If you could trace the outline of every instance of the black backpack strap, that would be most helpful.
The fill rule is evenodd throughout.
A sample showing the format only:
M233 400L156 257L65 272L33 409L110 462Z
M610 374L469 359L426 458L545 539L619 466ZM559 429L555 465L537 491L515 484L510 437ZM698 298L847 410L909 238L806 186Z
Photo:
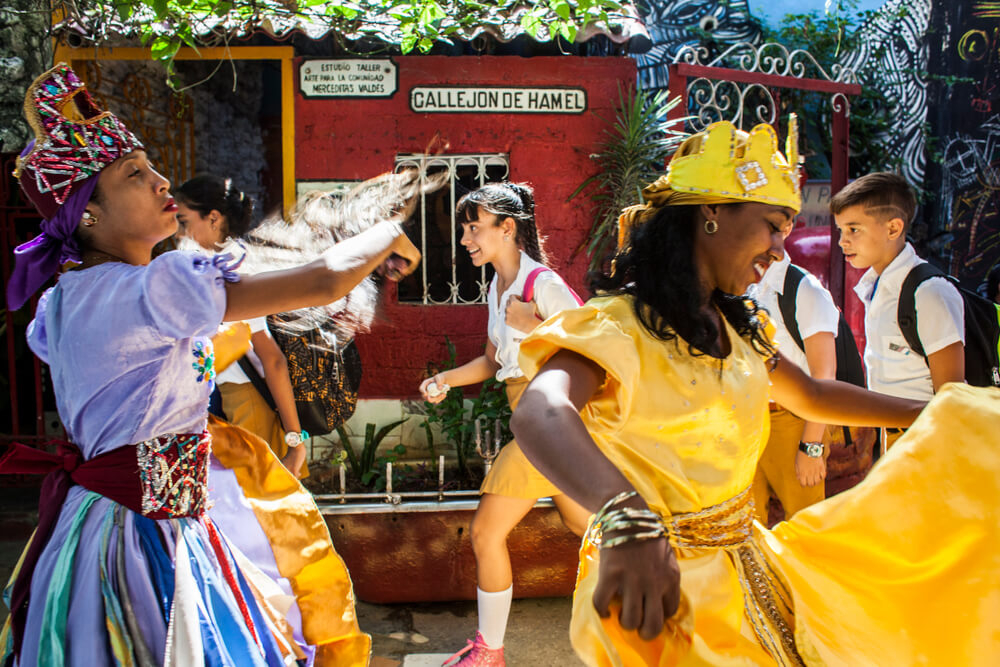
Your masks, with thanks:
M799 267L791 264L787 267L782 293L778 295L778 304L785 327L800 350L805 351L796 316L796 304L798 288L805 274Z
M238 364L247 376L253 386L273 411L277 411L276 404L270 391L264 379L257 371L246 355L245 355L238 360Z
M928 262L924 262L911 269L904 280L900 291L897 310L897 322L900 330L909 348L926 359L923 346L920 341L917 326L917 316L915 306L915 293L920 284L933 277L949 277L945 273Z

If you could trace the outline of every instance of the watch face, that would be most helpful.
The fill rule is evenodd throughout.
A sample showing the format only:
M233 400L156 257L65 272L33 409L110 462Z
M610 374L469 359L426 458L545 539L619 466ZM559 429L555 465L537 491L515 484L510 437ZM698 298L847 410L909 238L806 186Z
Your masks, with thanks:
M810 457L817 458L823 455L824 448L822 444L816 443L810 443L806 445L806 454Z

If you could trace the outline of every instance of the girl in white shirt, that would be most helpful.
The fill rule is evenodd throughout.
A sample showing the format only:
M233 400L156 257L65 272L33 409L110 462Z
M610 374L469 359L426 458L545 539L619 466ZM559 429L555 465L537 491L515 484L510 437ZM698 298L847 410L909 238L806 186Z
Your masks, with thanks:
M288 361L267 328L266 317L249 320L251 348L245 356L265 382L274 400L277 415L254 387L246 373L235 363L218 374L217 385L222 396L222 408L229 421L251 432L265 440L287 468L297 477L308 475L305 465L306 449L301 445L303 438L288 370ZM253 200L233 185L231 179L201 174L173 190L178 208L177 217L181 233L211 252L218 252L227 238L239 239L250 231L253 207Z
M542 321L559 311L580 306L579 299L558 275L544 267L545 259L535 224L533 191L526 185L503 182L486 185L464 196L457 205L457 216L463 227L461 243L468 251L475 267L490 263L496 272L488 291L489 319L485 354L458 367L429 377L419 387L425 399L433 403L443 400L448 388L478 383L492 376L504 382L512 409L527 383L518 365L519 342ZM470 532L477 563L479 626L476 639L446 663L453 666L504 665L503 640L512 598L512 572L506 541L508 535L540 498L551 496L569 529L582 536L590 514L544 478L525 458L515 441L504 446L482 487L483 492ZM522 300L526 281L533 275L533 298L526 304Z

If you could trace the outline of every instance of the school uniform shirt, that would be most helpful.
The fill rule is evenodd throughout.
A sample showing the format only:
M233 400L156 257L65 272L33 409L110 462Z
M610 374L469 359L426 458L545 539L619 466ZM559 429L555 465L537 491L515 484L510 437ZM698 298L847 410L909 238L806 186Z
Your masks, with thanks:
M216 383L220 384L228 383L241 384L252 382L238 362L234 362L225 369L217 374ZM270 336L269 330L267 326L266 317L260 317L251 319L246 321L250 329L251 335L260 332L265 332ZM251 345L245 355L262 379L265 377L263 366L261 361Z
M783 293L787 270L792 262L787 253L782 261L771 264L759 282L751 286L750 293L768 313L775 326L774 341L783 357L794 363L806 373L810 372L806 356L793 339L784 322L778 300ZM838 335L839 313L831 295L816 276L806 271L796 294L795 311L799 332L803 341L816 334L827 332Z
M911 269L926 261L917 256L911 244L907 243L904 248L880 275L870 268L853 288L865 307L865 330L867 342L864 355L869 389L898 397L917 400L929 400L934 394L930 371L924 358L909 348L897 321L899 297L903 282ZM923 282L915 291L915 305L917 316L917 330L926 355L930 355L956 342L964 342L964 305L958 289L944 277L934 277Z
M527 277L534 269L545 266L534 260L522 251L520 255L520 265L516 278L502 295L497 296L497 275L493 278L488 289L487 302L489 311L488 328L488 338L497 350L495 359L501 367L495 376L498 381L523 377L518 361L520 343L528 333L506 325L506 307L510 296L522 297ZM560 311L577 307L578 303L566 283L552 270L540 272L536 277L534 285L534 299L537 314L544 320Z

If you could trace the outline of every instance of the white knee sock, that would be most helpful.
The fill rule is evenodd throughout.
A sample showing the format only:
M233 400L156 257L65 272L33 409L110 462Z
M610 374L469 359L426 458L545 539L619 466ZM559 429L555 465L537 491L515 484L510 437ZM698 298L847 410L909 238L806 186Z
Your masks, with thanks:
M491 649L498 649L502 647L508 618L511 606L513 586L499 592L487 592L477 588L479 631L482 635L485 642Z

